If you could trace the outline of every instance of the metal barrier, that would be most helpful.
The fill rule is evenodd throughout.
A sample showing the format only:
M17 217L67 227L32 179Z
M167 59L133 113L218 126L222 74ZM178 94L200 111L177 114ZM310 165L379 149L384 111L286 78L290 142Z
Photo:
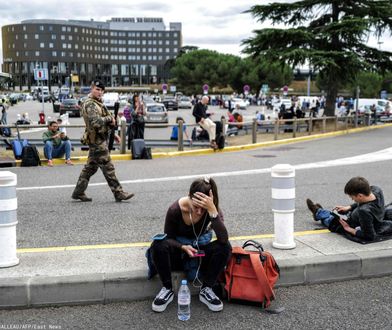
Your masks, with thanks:
M321 127L320 133L328 132L327 121L333 121L333 130L338 130L339 122L343 122L343 126L346 131L349 127L349 123L354 123L356 117L352 116L340 117L335 116L331 117L313 117L286 119L277 119L269 121L257 121L254 117L251 121L237 122L227 122L222 118L222 124L225 135L234 135L247 134L251 134L251 143L257 143L258 133L274 133L274 140L278 140L281 133L290 133L293 138L297 137L299 133L305 131L309 135L313 134L316 126L319 122ZM162 140L146 140L146 144L150 146L177 146L178 151L183 151L185 145L189 146L208 147L209 145L208 140L204 143L200 141L188 141L184 140L183 128L184 122L181 121L177 124L150 124L146 123L145 128L160 127L169 127L178 126L178 141ZM126 154L126 134L127 128L130 124L123 122L120 125L121 140L120 145L120 154ZM46 128L46 126L40 125L0 125L0 129L4 127L25 129L32 128ZM358 117L357 122L367 126L371 124L368 116L362 115ZM61 127L70 128L85 128L85 125L61 125ZM378 121L382 123L391 122L392 118L384 118L380 117ZM79 138L70 140L75 145L79 145ZM187 127L201 127L197 124L187 124ZM228 123L229 129L225 130Z

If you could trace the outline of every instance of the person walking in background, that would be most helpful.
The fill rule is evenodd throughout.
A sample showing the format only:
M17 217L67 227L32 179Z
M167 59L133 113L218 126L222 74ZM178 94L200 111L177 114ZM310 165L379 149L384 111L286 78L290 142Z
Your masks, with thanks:
M72 195L73 199L85 202L93 201L85 193L91 176L100 168L115 198L116 202L120 202L131 198L135 195L132 193L124 192L122 187L116 176L114 166L111 160L107 142L109 130L115 126L115 119L107 109L102 102L102 98L105 87L102 81L98 80L94 80L91 87L91 92L86 100L82 105L81 112L86 125L86 129L81 142L89 145L89 151L87 163L82 170Z
M208 116L206 110L207 112L207 106L209 102L209 97L204 95L201 100L201 101L196 104L195 105L192 113L195 118L196 122L197 123L208 132L210 143L210 145L214 150L218 148L217 144L216 143L216 125Z
M71 143L69 139L64 132L60 131L57 121L51 121L48 126L48 130L44 132L42 136L44 144L44 154L48 161L47 165L52 168L53 164L53 158L61 158L65 155L65 164L69 165L73 165L71 159L71 151L72 147Z

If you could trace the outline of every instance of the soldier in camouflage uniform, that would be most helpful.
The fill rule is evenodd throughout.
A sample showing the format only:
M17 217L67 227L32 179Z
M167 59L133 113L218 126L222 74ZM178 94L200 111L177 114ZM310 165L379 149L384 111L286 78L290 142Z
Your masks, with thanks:
M92 82L91 93L88 99L83 103L81 111L86 125L86 129L81 142L89 145L89 150L88 161L81 173L74 191L71 198L87 202L93 200L85 195L85 190L87 189L90 177L95 174L99 167L101 169L117 202L121 202L123 200L127 200L133 197L133 193L124 192L115 174L115 170L109 152L107 143L108 133L115 124L115 120L112 115L102 103L102 96L105 88L103 83L98 79Z

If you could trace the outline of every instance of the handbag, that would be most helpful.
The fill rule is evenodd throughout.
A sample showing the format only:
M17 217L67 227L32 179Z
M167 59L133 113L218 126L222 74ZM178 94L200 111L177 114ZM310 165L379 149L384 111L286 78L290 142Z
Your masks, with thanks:
M225 289L227 293L227 297L229 301L236 300L261 304L264 308L268 307L275 298L273 287L278 279L280 274L280 270L274 258L270 253L265 251L260 243L252 240L247 240L242 247L232 247L232 254L225 272ZM248 251L244 249L247 247L253 247L257 251Z

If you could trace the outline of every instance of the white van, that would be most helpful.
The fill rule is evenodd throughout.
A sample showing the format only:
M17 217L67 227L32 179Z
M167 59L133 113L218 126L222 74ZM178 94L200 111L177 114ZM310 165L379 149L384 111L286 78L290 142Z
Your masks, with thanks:
M119 93L115 92L108 92L103 95L103 104L109 109L114 109L114 106L116 102L119 102Z
M359 113L363 113L370 112L370 107L374 105L376 106L376 109L377 113L383 113L387 104L390 101L383 99L368 99L362 98L364 99L359 98L361 99L358 99L358 107ZM356 98L354 101L354 109L350 112L354 113L356 105Z

